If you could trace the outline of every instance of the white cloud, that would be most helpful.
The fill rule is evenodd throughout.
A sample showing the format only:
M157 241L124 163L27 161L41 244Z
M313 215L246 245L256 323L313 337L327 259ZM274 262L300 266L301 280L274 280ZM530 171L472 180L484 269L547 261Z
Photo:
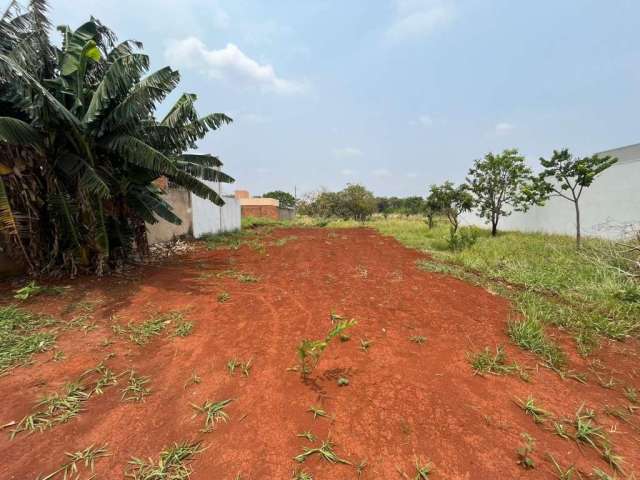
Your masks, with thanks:
M498 123L495 127L495 130L496 134L501 135L505 135L511 132L515 127L514 125L506 122L500 122L502 123Z
M262 90L285 94L303 93L306 89L306 85L292 80L288 80L278 76L271 64L261 64L244 53L234 44L230 43L224 48L217 50L209 50L201 40L194 36L171 42L165 51L165 56L172 65L200 70L214 78L228 81L229 83L258 88Z
M410 125L426 127L429 127L433 125L433 119L429 116L424 114L419 116L416 120L411 120L409 123Z
M372 175L376 176L377 177L389 177L391 174L389 170L385 168L379 168L372 171Z
M364 153L359 149L355 147L351 147L346 147L333 149L333 153L335 157L342 158L347 158L362 157Z
M429 35L438 29L449 24L455 18L456 12L454 4L454 0L395 0L395 18L392 24L389 28L386 33L389 39L396 42L414 38L424 37Z
M340 171L341 174L345 176L352 176L356 173L354 170L348 169L344 169Z

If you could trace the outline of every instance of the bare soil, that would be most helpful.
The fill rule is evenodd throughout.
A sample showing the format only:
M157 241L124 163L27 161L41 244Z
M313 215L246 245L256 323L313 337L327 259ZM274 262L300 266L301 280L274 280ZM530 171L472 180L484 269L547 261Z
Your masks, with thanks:
M118 373L131 369L150 377L152 392L143 403L121 402L121 390L127 376L100 396L91 396L78 416L49 430L9 438L10 425L0 432L0 478L21 480L52 472L64 462L66 453L106 443L111 455L96 462L96 479L122 479L131 457L155 457L172 442L201 440L208 448L194 458L192 480L234 480L239 472L244 479L289 479L300 466L321 480L358 479L354 466L328 463L312 456L302 466L292 459L311 443L295 434L309 430L320 440L330 438L338 455L354 464L367 460L361 479L415 478L414 459L433 462L433 479L555 479L549 453L564 467L574 464L587 475L595 467L613 473L596 449L555 435L551 420L538 425L513 402L531 395L557 418L571 418L582 404L596 411L595 423L603 427L624 462L626 475L640 469L640 412L632 416L629 424L607 415L604 408L630 405L623 393L623 386L638 387L638 344L606 342L588 358L577 356L573 343L560 331L551 332L570 355L570 369L587 374L585 384L538 366L538 358L511 345L506 333L507 321L515 315L507 301L483 289L443 275L420 271L415 262L425 256L369 229L308 229L278 229L259 237L266 249L250 248L207 250L203 245L185 256L109 278L73 281L67 295L35 297L26 307L68 320L82 313L82 302L95 302L89 329L72 328L59 335L57 348L65 352L65 360L54 362L51 351L36 355L34 364L17 368L0 378L0 426L24 418L42 395L57 391L112 353L106 364ZM181 338L164 333L142 347L111 331L113 323L143 322L155 313L180 309L195 326L192 335ZM307 381L288 369L296 364L296 347L303 338L322 338L331 327L330 311L357 320L349 341L331 343ZM516 376L474 376L467 355L502 343L509 357L530 369L529 384ZM208 433L201 432L203 421L190 404L233 398L227 410L231 418ZM523 431L535 438L534 469L525 471L516 461ZM225 363L232 358L253 361L250 376L228 374ZM258 276L256 283L243 283L224 272L231 270ZM316 419L307 411L311 405L321 406L331 417ZM616 379L613 389L600 386L596 373L604 380ZM373 341L367 352L360 350L361 337ZM193 372L202 378L201 384L187 384ZM411 336L426 336L423 345L410 341ZM231 299L220 304L219 293L227 291ZM336 380L347 376L350 385L339 387ZM8 285L4 287L5 302L12 301Z

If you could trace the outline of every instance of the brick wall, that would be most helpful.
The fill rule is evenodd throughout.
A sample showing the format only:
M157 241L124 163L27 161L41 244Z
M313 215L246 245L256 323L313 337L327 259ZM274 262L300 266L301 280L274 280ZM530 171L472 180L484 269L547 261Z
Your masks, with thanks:
M242 217L270 218L275 220L279 220L279 210L277 206L271 205L242 205Z

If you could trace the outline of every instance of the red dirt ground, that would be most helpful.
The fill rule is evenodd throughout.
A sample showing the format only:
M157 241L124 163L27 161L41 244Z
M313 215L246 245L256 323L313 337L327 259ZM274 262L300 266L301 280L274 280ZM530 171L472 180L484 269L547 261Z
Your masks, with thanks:
M414 262L425 256L369 229L278 229L263 238L267 253L247 247L209 251L204 248L158 265L141 267L127 276L75 281L66 296L38 296L26 306L68 320L78 312L62 312L72 301L100 301L92 316L98 327L85 333L75 328L60 335L58 345L67 359L53 363L51 351L36 356L34 365L16 368L1 379L0 425L23 418L42 395L58 390L113 351L107 365L118 372L131 368L151 378L152 393L143 404L120 402L122 382L85 402L85 411L68 422L41 433L22 433L10 441L7 427L0 436L0 478L24 480L53 471L65 461L65 453L107 442L111 456L96 461L97 479L122 479L130 457L156 458L165 445L185 440L201 440L209 447L192 461L192 480L233 480L239 472L244 479L289 479L299 465L291 459L311 443L295 435L309 429L320 439L331 437L339 455L355 463L367 459L362 479L381 479L414 478L414 457L433 462L433 479L548 479L555 478L547 453L551 453L564 467L574 464L588 474L595 467L612 472L594 449L554 435L549 421L538 426L513 401L533 394L539 404L559 417L571 417L583 402L597 412L596 421L606 429L618 453L625 458L625 474L640 470L639 420L633 426L606 415L603 407L628 405L621 388L625 385L640 387L636 371L640 349L633 343L609 343L586 360L577 356L571 342L555 334L571 355L571 368L589 373L586 385L536 366L536 358L509 344L505 324L512 314L509 302L486 291L446 276L418 270ZM192 336L177 338L164 334L142 348L111 332L112 314L122 324L145 321L151 314L180 308L195 325ZM287 369L296 363L296 347L303 338L322 338L331 327L329 312L357 319L350 341L330 344L308 383ZM512 376L474 376L466 354L504 343L509 358L533 369L531 384ZM227 410L231 418L210 433L201 433L202 417L195 417L190 403L234 398ZM320 480L357 479L356 469L311 458L301 466ZM518 465L516 452L523 431L535 438L535 469L526 471ZM249 377L227 374L226 361L253 358L253 368ZM259 276L258 283L244 283L214 274L229 268ZM601 387L588 363L597 358L603 379L613 375L619 382L613 390ZM322 405L333 417L313 420L309 406ZM368 352L359 350L360 337L374 341ZM202 378L202 383L184 387L193 371ZM349 386L337 387L336 379L345 374L350 380ZM428 338L422 346L408 340L414 334ZM226 290L232 299L221 305L216 296ZM297 236L279 247L273 239ZM99 346L106 337L114 340L113 346Z

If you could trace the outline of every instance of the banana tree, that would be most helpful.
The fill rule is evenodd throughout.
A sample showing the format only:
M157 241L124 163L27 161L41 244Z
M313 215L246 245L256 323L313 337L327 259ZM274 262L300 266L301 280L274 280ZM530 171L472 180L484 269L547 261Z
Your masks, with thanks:
M207 133L231 122L228 116L218 113L199 117L195 108L196 95L183 94L162 119L155 119L155 109L179 84L179 73L168 66L149 74L149 58L141 52L142 45L132 41L117 43L113 33L94 18L74 30L64 26L58 28L63 38L59 48L49 42L45 3L33 1L28 12L7 11L0 22L0 146L3 154L0 167L0 220L3 231L12 238L32 270L45 272L66 271L73 274L80 268L99 273L136 253L146 252L145 222L154 224L159 217L174 223L180 222L154 181L161 176L218 205L225 203L203 180L233 182L232 178L220 170L222 163L213 155L189 153Z

